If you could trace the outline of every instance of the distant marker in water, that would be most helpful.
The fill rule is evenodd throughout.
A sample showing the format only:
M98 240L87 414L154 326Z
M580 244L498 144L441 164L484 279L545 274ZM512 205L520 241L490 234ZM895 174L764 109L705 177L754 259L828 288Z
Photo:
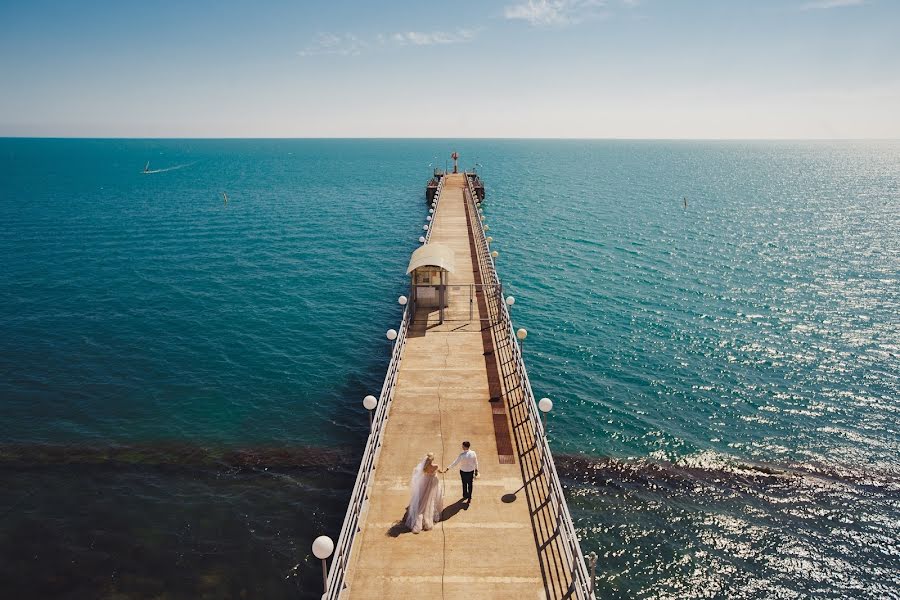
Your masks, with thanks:
M223 205L227 205L228 200L227 193L225 192L223 192L223 197L224 201Z
M683 200L684 209L686 210L688 205L687 199L685 196Z

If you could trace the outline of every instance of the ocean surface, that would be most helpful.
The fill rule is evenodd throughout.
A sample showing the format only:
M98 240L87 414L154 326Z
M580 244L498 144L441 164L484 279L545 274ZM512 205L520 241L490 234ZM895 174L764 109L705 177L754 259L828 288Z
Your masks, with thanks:
M337 536L368 425L361 398L379 389L390 354L384 331L399 321L405 266L425 219L424 187L432 168L457 149L464 167L477 163L487 185L486 209L505 289L517 298L512 319L530 332L523 350L536 394L554 399L549 432L585 552L598 552L598 593L605 598L900 598L900 142L727 142L432 140L0 140L0 596L12 598L319 598L322 578L309 547L316 534Z

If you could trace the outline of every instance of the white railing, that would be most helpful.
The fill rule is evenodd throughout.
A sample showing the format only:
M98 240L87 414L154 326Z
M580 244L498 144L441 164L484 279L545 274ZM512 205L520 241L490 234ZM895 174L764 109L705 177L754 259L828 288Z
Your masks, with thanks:
M345 579L352 554L354 540L359 530L360 518L367 508L374 471L380 451L402 357L408 330L412 317L411 306L407 304L402 316L401 323L394 345L390 363L383 383L377 407L373 416L372 424L340 534L333 553L327 581L327 590L322 599L337 600L345 586ZM435 209L424 237L429 241L437 213L437 209L445 178L441 178L434 197Z
M429 242L437 218L439 202L445 179L445 177L441 177L438 183L433 202L434 206L434 212L430 213L432 217L431 221L428 222L428 229L425 236L425 243ZM428 208L432 208L430 204Z
M480 266L489 273L482 273L482 284L486 275L490 278L497 297L496 302L499 320L497 324L508 337L510 350L513 356L514 369L523 390L534 442L540 449L541 470L546 476L549 495L558 516L557 525L571 573L572 581L571 597L594 599L593 587L575 529L552 456L536 401L516 337L507 305L503 298L501 286L482 221L472 180L466 175L467 189L466 199L469 206Z

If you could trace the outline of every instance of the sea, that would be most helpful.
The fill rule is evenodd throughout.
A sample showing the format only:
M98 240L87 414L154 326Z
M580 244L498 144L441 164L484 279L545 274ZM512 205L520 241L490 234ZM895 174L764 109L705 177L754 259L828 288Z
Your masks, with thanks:
M523 350L535 394L553 399L548 435L585 553L596 552L599 598L900 598L900 141L261 140L0 139L0 597L76 599L319 598L322 572L309 547L316 535L338 535L369 425L361 399L379 390L391 351L384 332L399 323L406 264L425 223L424 185L456 150L463 168L477 168L486 185L485 209L505 293L514 296L513 324L529 331Z

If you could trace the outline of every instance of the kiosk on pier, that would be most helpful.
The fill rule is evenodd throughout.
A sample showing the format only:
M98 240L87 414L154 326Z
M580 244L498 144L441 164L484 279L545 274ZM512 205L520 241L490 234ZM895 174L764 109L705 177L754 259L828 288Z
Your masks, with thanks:
M447 246L435 243L427 243L415 250L411 256L407 271L410 276L410 298L412 303L413 315L415 315L415 309L421 307L434 307L439 309L439 322L443 324L444 316L444 310L448 305L447 288L449 284L449 275L455 271L455 252Z

